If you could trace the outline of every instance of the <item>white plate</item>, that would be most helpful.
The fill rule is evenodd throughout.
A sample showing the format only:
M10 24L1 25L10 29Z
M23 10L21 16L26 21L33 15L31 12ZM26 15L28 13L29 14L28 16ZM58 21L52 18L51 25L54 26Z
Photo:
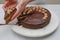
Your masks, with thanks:
M12 30L18 34L29 37L42 37L50 34L56 30L58 26L59 22L58 18L51 10L51 19L49 24L45 27L41 29L28 29L21 26L13 25Z
M58 26L59 22L58 18L53 11L50 10L52 16L51 19L50 23L45 27L41 29L34 30L25 28L21 26L13 25L12 30L17 33L24 36L31 37L40 37L48 35L56 30ZM5 12L3 10L1 5L0 8L0 24L5 24L4 19ZM16 23L16 19L15 21L11 22L11 24L15 24ZM46 6L44 5L43 5L44 7Z

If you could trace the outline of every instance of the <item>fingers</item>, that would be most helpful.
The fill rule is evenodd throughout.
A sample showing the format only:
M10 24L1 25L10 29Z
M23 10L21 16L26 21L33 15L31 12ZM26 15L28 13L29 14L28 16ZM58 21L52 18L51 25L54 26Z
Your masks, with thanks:
M18 6L18 10L16 12L12 17L11 20L13 20L19 16L20 14L21 16L21 12L24 10L25 6L31 1L23 0L22 0Z
M3 8L5 12L9 7L16 7L18 3L18 2L19 1L15 0L12 2L13 1L9 2L9 0L6 0L2 8Z
M19 11L15 11L17 12L12 16L11 21L15 19L19 14Z
M18 1L16 0L4 0L7 1L11 2L14 1Z
M25 4L21 3L23 4L19 3L18 6L18 8L16 12L12 17L11 20L13 20L20 15L21 15L21 13L25 7Z
M18 10L16 12L12 17L11 20L13 20L21 14L22 10L21 5Z
M6 5L8 4L8 1L6 1L2 8L3 8L5 12L6 9Z
M11 1L8 0L6 1L5 2L3 7L7 7L11 5L19 3L17 1L17 0L12 1L10 0Z

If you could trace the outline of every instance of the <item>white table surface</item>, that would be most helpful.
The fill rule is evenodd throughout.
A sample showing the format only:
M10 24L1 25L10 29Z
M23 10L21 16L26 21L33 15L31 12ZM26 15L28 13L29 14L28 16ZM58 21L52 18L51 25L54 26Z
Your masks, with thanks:
M56 31L50 35L45 37L39 38L32 38L24 37L15 33L11 30L11 25L2 25L4 26L0 26L0 40L60 40L60 26L59 28L60 25L58 25L58 27ZM54 5L44 5L42 6L52 11L59 17L60 17L60 5L56 5L58 4ZM1 10L2 6L2 4L0 4L0 10ZM0 21L4 18L1 18L3 16L1 16L0 17ZM0 11L0 12L0 15L3 15L1 14L4 12ZM0 23L2 23L1 21ZM60 18L59 19L60 21Z

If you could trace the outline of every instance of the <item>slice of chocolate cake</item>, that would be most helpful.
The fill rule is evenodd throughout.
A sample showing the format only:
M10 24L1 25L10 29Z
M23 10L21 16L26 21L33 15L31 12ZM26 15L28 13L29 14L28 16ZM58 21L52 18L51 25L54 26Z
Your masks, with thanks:
M48 24L51 18L51 15L50 12L46 9L38 6L29 7L23 11L22 15L24 14L26 14L26 15L22 16L25 19L21 19L21 16L18 17L18 21L21 25L23 25L23 27L25 27L25 28L30 28L30 29L39 29L39 28L42 28L45 27ZM27 15L29 15L27 16ZM24 17L25 16L25 18Z
M5 11L5 15L4 19L5 19L7 25L11 20L11 17L14 15L17 10L17 9L13 7L14 8L9 8Z

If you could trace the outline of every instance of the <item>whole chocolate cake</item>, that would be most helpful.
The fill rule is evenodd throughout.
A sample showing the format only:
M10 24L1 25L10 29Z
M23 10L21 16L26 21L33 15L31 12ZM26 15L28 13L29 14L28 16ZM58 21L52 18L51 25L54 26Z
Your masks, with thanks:
M51 18L51 14L50 13L47 9L37 6L34 6L30 7L26 7L22 13L22 15L21 15L16 19L18 19L18 23L19 25L23 25L23 27L33 29L37 29L45 27L49 22Z

